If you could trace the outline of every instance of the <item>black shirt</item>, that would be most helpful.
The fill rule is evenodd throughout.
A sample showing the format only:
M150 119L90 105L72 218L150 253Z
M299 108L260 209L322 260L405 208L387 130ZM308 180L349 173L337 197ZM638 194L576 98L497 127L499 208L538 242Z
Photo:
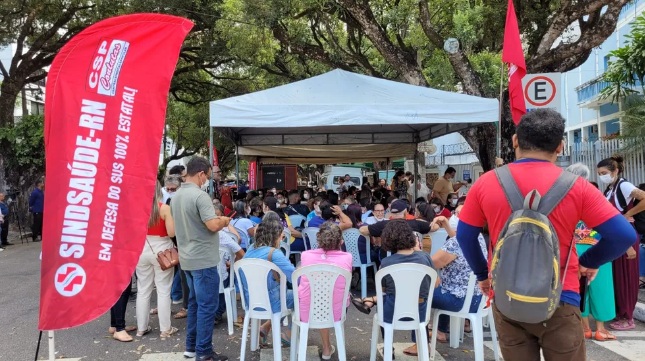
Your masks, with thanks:
M430 232L430 223L422 221L414 220L406 220L406 221L413 231L417 232L421 234L426 234ZM389 221L382 221L371 225L367 225L370 236L377 237L381 237L383 231L385 227Z

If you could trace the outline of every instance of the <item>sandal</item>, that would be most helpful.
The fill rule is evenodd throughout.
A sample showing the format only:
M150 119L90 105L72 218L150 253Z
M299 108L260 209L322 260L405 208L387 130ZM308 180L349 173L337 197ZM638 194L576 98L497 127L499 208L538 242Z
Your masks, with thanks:
M182 308L172 317L175 319L182 319L187 317L187 310L183 308Z
M158 314L158 309L156 308L152 308L149 313L151 314L149 315L154 315Z
M116 340L120 341L121 342L129 342L133 341L133 339L124 329L123 331L119 331L114 333L112 337Z
M635 328L635 326L633 320L629 320L623 319L612 323L610 323L609 327L613 329L613 330L624 331L630 330Z
M281 333L281 339L282 347L287 348L291 346L290 343L290 339L287 338L285 333Z
M331 350L329 355L325 355L321 353L321 359L324 360L331 360L332 356L335 352L336 350L335 346L331 345Z
M417 344L414 344L409 347L403 350L403 352L405 355L412 356L418 356Z
M171 327L170 330L162 332L161 331L160 338L164 339L178 332L178 328L175 327Z
M604 331L597 331L595 334L595 340L598 341L606 341L615 340L617 339L615 335L612 334L606 330L602 330Z
M233 322L234 326L239 328L243 328L244 317L238 315L237 319Z
M149 325L146 330L142 331L138 331L136 334L137 337L141 337L151 332L152 330L152 329Z
M440 334L437 334L437 342L442 343L446 343L448 342L447 338L440 338ZM428 339L430 340L432 337L432 330L429 330L428 333Z
M262 330L260 330L260 341L259 339L260 346L261 348L266 347L269 345L268 342L268 337L267 333Z
M591 339L593 338L592 331L591 329L586 329L582 330L584 331L584 338L587 339Z
M135 326L126 326L125 329L126 332L132 332L137 330L137 327ZM116 332L116 328L115 327L111 327L108 329L108 333L110 334L114 334Z
M369 315L371 311L371 308L375 306L375 302L373 297L372 296L369 300L368 298L363 299L356 297L351 300L353 305L361 312L367 315ZM371 303L371 307L367 305L368 302Z

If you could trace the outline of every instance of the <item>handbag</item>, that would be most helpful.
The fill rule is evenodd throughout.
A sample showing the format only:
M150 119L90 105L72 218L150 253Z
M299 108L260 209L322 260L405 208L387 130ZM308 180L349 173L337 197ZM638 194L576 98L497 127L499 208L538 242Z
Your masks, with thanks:
M157 252L157 260L159 264L162 271L172 268L179 264L179 258L177 250L175 247L171 247L163 251ZM154 250L147 239L146 241L154 255Z

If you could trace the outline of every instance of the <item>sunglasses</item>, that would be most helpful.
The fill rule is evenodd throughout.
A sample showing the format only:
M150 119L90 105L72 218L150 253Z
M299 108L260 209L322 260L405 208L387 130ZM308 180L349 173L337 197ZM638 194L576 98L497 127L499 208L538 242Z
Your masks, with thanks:
M166 187L166 190L171 193L175 192L179 189L175 187Z

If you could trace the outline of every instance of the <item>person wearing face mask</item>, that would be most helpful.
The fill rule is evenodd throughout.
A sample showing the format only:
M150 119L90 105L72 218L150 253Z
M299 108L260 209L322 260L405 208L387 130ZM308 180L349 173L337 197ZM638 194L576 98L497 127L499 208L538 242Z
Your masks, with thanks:
M430 204L435 215L435 217L442 216L443 216L448 219L452 216L452 212L450 210L443 206L444 204L439 197L431 199Z
M639 241L644 231L636 229L641 236L627 251L624 255L613 261L612 265L614 282L614 290L617 310L616 321L609 324L610 328L621 331L635 329L633 315L638 298L639 282ZM622 174L624 169L623 158L619 156L615 156L598 162L597 169L600 181L608 185L604 192L605 196L609 201L631 224L635 226L635 217L641 218L645 209L645 192L641 190L623 178ZM639 201L637 205L633 205L635 200Z
M452 193L448 195L447 204L446 202L445 208L452 212L456 209L458 202L458 196L456 193Z
M365 221L364 223L367 225L371 225L385 220L385 209L383 205L379 203L375 203L377 204L374 204L374 208L372 211L372 216L368 217Z
M212 168L208 160L202 157L194 157L187 163L187 174L186 181L175 195L171 204L171 213L175 222L175 231L177 239L180 262L185 273L189 289L186 335L184 356L190 358L195 357L199 360L227 360L228 357L215 353L213 347L213 326L218 306L219 284L219 276L218 265L220 260L219 251L219 231L228 226L230 222L230 218L217 216L209 195L199 188L208 182L212 174Z
M317 197L314 199L313 206L313 210L307 215L306 226L309 227L310 225L311 220L317 216L320 217L321 215L320 205L323 200L321 197Z

